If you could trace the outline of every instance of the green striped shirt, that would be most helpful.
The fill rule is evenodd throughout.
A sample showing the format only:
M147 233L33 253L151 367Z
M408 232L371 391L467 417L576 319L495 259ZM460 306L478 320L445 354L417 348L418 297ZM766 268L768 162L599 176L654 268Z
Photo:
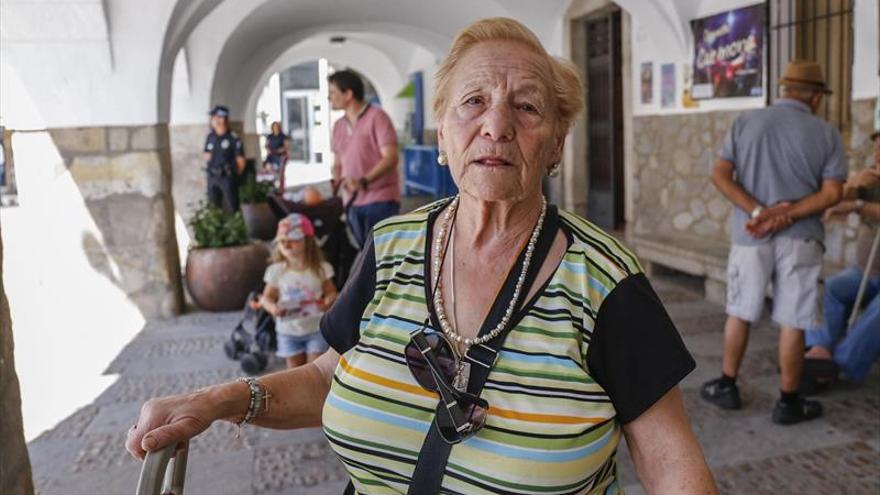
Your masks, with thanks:
M569 242L562 261L503 342L498 358L480 395L491 404L486 424L477 434L452 448L442 485L445 493L600 494L623 492L618 484L615 455L621 435L621 424L640 414L693 368L693 363L653 292L643 298L627 288L622 305L658 321L659 330L644 327L640 316L601 315L604 302L624 280L645 279L637 259L614 239L576 215L560 211L559 225ZM428 313L424 273L430 228L446 200L408 214L383 221L373 231L372 251L355 271L368 274L371 283L350 282L320 325L326 338L342 355L323 409L323 426L330 444L348 469L358 494L406 494L421 447L434 416L439 397L417 385L406 364L403 353L411 332L421 326ZM592 357L590 350L599 321L623 321L621 337L602 338L602 356ZM662 344L646 349L631 340L638 331L661 335ZM659 351L668 358L645 357ZM339 316L354 311L359 317Z

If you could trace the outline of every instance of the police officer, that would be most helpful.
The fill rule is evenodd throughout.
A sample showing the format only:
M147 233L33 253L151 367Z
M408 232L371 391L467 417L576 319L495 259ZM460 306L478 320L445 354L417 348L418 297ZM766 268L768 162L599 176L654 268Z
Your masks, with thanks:
M229 212L234 212L239 209L238 188L238 177L245 168L244 150L240 139L228 126L229 108L217 104L210 112L212 130L207 137L204 150L204 158L207 163L207 194L209 202Z

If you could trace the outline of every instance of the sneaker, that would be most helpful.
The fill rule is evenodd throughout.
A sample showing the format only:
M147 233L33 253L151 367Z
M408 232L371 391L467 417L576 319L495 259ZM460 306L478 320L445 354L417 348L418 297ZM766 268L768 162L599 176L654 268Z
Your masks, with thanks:
M788 403L778 400L772 414L772 421L777 424L784 425L790 425L814 419L820 417L823 412L821 404L817 401L801 398L796 402L792 403Z
M704 383L701 389L701 397L706 401L713 404L722 409L729 410L741 409L741 399L736 384L725 387L720 386L721 377Z

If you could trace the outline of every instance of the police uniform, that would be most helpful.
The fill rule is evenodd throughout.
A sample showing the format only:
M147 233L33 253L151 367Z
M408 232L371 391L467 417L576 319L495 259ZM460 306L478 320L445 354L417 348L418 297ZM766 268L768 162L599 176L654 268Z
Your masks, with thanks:
M244 157L244 151L240 138L229 129L224 135L218 135L212 130L206 140L204 151L211 154L207 166L207 195L210 202L219 207L225 207L229 210L236 212L239 208L237 172L236 157Z

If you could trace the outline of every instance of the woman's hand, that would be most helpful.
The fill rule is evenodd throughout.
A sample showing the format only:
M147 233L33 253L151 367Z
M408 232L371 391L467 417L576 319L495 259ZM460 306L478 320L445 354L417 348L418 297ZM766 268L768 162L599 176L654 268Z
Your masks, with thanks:
M209 389L204 389L192 393L152 399L143 404L137 423L129 429L125 447L137 459L143 459L146 453L161 449L168 445L182 443L196 436L208 428L218 417L220 402L215 399L216 394Z

